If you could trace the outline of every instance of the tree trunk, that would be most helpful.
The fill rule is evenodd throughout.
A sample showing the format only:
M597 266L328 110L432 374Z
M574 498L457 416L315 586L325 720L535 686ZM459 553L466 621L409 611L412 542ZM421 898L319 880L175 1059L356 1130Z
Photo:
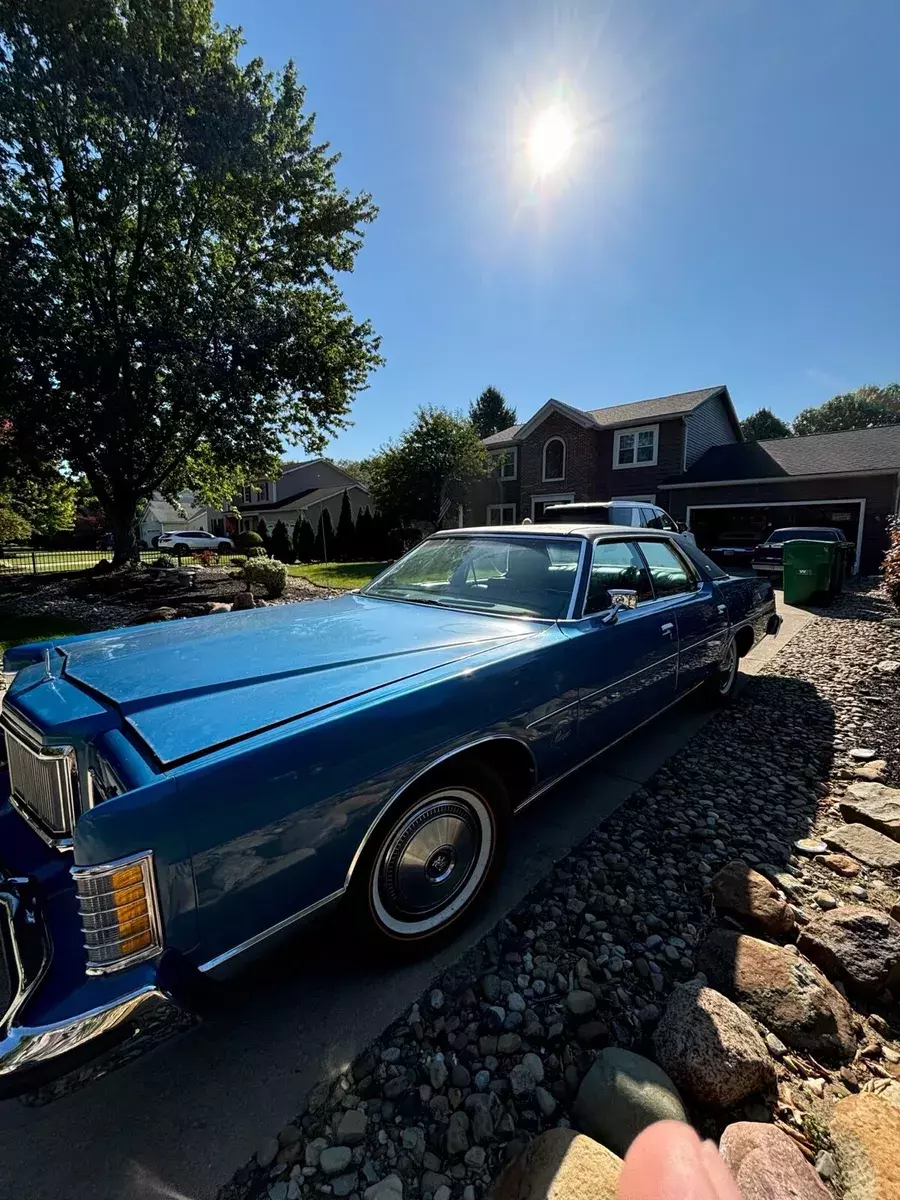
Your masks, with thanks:
M108 513L114 542L113 567L120 567L139 559L139 550L136 527L137 505L135 501L130 499L119 499L112 511Z

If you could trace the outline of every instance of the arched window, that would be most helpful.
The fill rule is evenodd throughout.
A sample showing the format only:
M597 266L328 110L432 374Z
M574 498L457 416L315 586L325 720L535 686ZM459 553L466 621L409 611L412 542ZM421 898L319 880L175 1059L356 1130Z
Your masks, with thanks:
M566 448L562 437L552 437L543 446L543 466L542 481L547 482L565 479L565 470Z

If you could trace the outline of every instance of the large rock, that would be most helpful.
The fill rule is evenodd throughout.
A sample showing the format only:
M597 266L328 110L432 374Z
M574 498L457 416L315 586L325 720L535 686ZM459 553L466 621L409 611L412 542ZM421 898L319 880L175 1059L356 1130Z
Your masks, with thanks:
M789 1136L773 1125L756 1122L735 1122L724 1130L719 1145L720 1154L734 1176L744 1200L829 1200L830 1194L821 1181L816 1171Z
M688 1121L682 1103L674 1084L661 1068L651 1061L626 1049L607 1047L593 1064L580 1085L573 1111L575 1121L583 1131L622 1157L631 1143L644 1128L658 1120Z
M754 1093L772 1085L775 1079L774 1066L764 1043L751 1018L721 993L694 981L673 991L653 1037L657 1058L677 1087L697 1100L721 1108L727 1108Z
M784 899L780 897L776 888L766 877L738 859L727 863L712 879L711 888L714 904L720 914L730 916L741 924L765 933L780 935L789 933L794 928L794 918L792 910Z
M610 1151L590 1138L568 1129L556 1128L542 1134L531 1142L504 1171L490 1192L489 1200L615 1200L622 1161Z
M179 616L178 610L170 606L160 606L134 617L129 623L131 625L138 625L146 623L151 623L167 621L175 619Z
M833 979L839 979L850 988L863 995L874 995L900 978L900 925L884 912L862 906L848 905L815 917L802 931L798 943L799 950Z
M840 1172L845 1200L900 1200L900 1111L880 1096L862 1092L839 1100L832 1114L830 1133L833 1150Z
M794 952L743 934L721 929L710 934L698 953L696 966L708 976L708 981L790 1046L846 1061L854 1056L856 1049L850 1005L819 969Z
M891 869L900 866L900 844L867 825L859 823L851 823L826 832L823 836L826 843L830 848L839 850L851 855L867 865Z
M839 804L840 813L848 822L857 822L868 825L896 841L900 841L900 789L891 788L877 782L857 782L849 788L846 796Z

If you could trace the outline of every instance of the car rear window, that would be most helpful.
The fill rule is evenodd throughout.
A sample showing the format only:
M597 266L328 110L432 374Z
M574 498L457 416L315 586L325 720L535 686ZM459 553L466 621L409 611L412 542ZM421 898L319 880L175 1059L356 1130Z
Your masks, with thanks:
M548 506L544 511L544 520L555 521L566 521L602 524L607 524L611 523L609 507L604 505L593 505L561 504Z
M789 528L774 531L766 541L770 544L780 544L792 540L810 540L833 541L838 540L839 532L833 529L813 528Z

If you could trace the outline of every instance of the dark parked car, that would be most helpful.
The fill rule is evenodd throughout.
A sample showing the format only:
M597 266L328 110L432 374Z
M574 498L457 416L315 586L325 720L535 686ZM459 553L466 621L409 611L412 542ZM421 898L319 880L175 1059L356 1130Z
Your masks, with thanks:
M840 543L844 556L844 570L848 570L854 545L847 540L842 530L830 527L788 527L774 530L762 544L756 547L751 564L759 576L781 576L783 568L783 548L787 542L801 540L823 541Z
M735 543L704 547L704 553L715 562L726 569L741 568L749 567L756 552L756 545L743 545Z
M354 933L371 946L424 947L457 928L500 870L510 819L563 777L691 692L702 690L716 703L732 696L740 656L780 625L770 582L730 577L678 537L645 529L574 525L448 530L427 539L355 595L65 638L7 650L3 669L14 673L1 712L12 791L0 810L0 1084L20 1089L34 1072L66 1069L72 1054L189 995L198 979L226 971L321 909L341 903Z

